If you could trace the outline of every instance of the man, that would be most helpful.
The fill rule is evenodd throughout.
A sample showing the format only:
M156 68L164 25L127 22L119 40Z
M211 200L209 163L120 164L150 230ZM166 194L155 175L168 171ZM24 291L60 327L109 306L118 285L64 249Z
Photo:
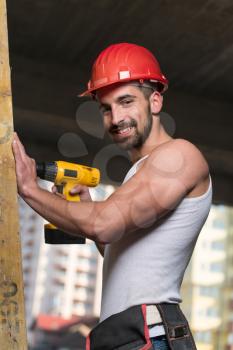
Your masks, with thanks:
M162 93L167 89L168 81L161 72L157 59L146 49L134 44L123 43L110 46L99 55L93 66L91 79L88 84L88 89L83 95L91 95L98 101L103 117L104 126L118 145L129 152L133 165L126 177L122 186L106 200L101 202L92 202L88 196L87 190L80 185L72 190L80 194L82 201L78 203L71 203L38 187L36 175L35 161L27 156L23 146L15 134L13 149L15 155L18 190L23 199L42 216L60 228L73 234L81 235L95 241L104 256L103 287L100 323L91 333L87 341L87 349L96 350L119 349L123 350L156 349L196 349L187 323L178 306L181 301L180 294L180 285L199 233L208 215L211 206L212 190L208 164L198 149L189 141L182 139L175 139L168 135L161 124L159 115L163 102Z

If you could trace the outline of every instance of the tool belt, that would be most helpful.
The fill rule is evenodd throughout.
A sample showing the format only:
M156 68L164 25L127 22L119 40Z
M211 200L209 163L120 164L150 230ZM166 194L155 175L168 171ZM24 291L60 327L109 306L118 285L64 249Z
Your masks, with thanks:
M132 306L131 307L119 313L112 315L96 326L90 333L86 340L86 350L152 350L153 346L150 340L149 334L149 330L147 322L147 304ZM156 305L162 320L165 330L168 343L171 350L197 350L187 321L178 304L162 303Z

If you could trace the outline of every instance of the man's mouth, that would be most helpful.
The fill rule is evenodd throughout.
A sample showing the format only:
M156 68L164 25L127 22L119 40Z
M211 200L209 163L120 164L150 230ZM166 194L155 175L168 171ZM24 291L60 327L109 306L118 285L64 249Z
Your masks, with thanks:
M114 136L119 139L125 139L126 137L130 137L134 130L135 129L137 128L137 124L136 121L132 120L131 122L127 123L125 122L124 124L123 122L118 124L119 125L112 125L109 130L109 132L114 138Z
M127 128L118 129L113 132L118 134L122 135L125 135L129 133L132 129L134 127L125 127Z

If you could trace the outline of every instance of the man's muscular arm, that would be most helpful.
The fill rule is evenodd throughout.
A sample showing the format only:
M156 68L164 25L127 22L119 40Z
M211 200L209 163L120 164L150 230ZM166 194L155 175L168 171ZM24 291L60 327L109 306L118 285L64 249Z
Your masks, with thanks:
M83 202L75 203L67 201L38 187L36 179L35 162L27 156L23 147L16 136L13 148L15 157L18 188L19 193L30 206L42 216L60 228L75 235L80 234L101 244L111 243L117 241L125 234L149 226L164 215L175 208L188 192L192 190L198 182L207 177L209 172L207 163L197 148L186 140L178 139L168 143L162 144L155 149L145 161L143 165L132 178L131 178L112 194L107 200L100 202Z

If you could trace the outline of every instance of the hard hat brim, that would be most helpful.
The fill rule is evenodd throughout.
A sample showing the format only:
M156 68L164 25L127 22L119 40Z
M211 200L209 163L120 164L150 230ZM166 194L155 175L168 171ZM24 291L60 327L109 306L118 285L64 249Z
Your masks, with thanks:
M164 93L168 88L168 81L166 78L162 81L161 79L157 79L152 77L148 78L148 76L142 77L144 76L141 76L137 77L123 79L116 81L111 82L107 82L98 86L99 87L94 87L83 92L83 93L76 95L79 97L89 97L93 96L96 91L101 89L105 87L119 84L129 82L133 80L144 80L161 83L162 86L163 84L163 88L161 92L162 93Z

